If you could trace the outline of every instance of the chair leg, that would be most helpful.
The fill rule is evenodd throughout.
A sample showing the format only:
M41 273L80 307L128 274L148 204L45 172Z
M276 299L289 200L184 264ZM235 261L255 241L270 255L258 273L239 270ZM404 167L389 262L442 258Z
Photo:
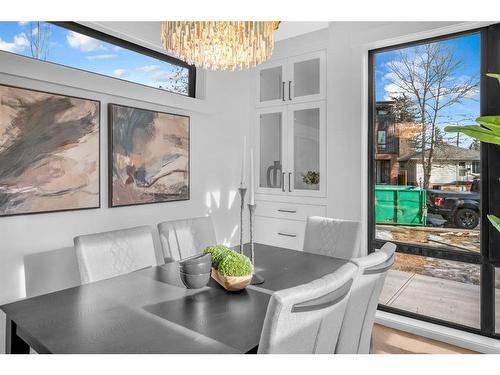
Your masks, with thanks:
M371 334L370 343L369 354L374 354L374 344L373 333Z

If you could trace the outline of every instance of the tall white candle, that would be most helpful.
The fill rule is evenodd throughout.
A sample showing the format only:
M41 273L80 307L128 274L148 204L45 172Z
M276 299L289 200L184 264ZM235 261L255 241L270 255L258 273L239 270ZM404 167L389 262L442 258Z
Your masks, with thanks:
M254 173L254 157L253 148L250 148L250 187L249 185L250 191L250 200L249 204L253 205L255 204L255 200Z
M245 187L245 175L246 169L245 171L246 165L246 136L244 136L243 143L242 165L241 170L241 174L240 187Z

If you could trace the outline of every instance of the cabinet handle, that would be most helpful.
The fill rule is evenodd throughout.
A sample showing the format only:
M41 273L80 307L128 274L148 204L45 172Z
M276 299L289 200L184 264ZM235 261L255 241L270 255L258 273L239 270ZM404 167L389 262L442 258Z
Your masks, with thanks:
M282 175L282 192L283 192L287 191L285 189L285 172L283 172Z
M291 95L291 85L292 81L289 81L288 94L290 102L292 100Z
M279 209L276 210L279 212L290 213L294 213L294 214L298 212L295 210Z
M279 232L277 234L281 236L292 237L294 238L298 236L296 234L292 234Z
M292 173L290 172L289 171L288 182L288 188L289 192L292 192L291 183L291 177Z
M285 84L286 84L283 80L282 85L282 100L285 101Z

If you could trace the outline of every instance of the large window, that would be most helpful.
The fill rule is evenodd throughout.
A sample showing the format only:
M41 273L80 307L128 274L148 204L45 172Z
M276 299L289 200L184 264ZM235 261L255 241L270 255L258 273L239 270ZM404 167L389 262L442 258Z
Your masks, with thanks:
M181 61L160 53L96 31L74 23L24 22L0 22L0 50L36 59L83 70L152 87L183 95L194 97L195 77L195 68Z
M485 245L490 229L484 219L484 206L490 213L493 206L492 194L481 194L491 183L487 153L493 150L462 134L444 132L446 125L472 124L477 117L493 109L486 110L485 87L486 46L493 36L488 27L484 29L370 51L369 165L370 169L369 200L369 242L374 249L388 240L399 245L395 265L388 275L379 305L381 309L490 336L495 336L495 304L500 305L498 289L498 270L495 277L493 265L498 265L484 256L495 249ZM500 332L498 306L496 315L497 325L496 332ZM500 104L500 88L495 95Z

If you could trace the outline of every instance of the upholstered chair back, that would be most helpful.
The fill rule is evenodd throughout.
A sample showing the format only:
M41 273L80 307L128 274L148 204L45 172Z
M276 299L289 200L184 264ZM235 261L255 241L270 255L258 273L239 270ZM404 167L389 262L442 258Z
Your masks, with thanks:
M327 218L317 216L307 217L307 220L303 249L306 252L340 258L348 260L359 256L361 233L361 226L359 222L355 221Z
M370 352L370 344L373 326L378 303L388 271L392 266L394 262L394 253L396 249L396 245L392 243L388 242L380 249L364 257L354 259L351 261L359 267L354 281L345 316L342 326L336 352L344 354L350 354L359 353L366 354Z
M340 268L335 272L306 284L275 292L270 299L259 344L258 353L303 353L307 354L324 353L334 353L352 284L357 268L354 264L348 263Z
M159 234L165 256L178 260L200 253L208 246L217 244L217 240L212 219L209 215L208 217L202 217L162 222L158 226Z
M78 236L74 238L74 242L79 270L82 283L87 283L109 278L128 273L157 264L152 233L148 226L139 226L141 227L130 228L94 234Z

